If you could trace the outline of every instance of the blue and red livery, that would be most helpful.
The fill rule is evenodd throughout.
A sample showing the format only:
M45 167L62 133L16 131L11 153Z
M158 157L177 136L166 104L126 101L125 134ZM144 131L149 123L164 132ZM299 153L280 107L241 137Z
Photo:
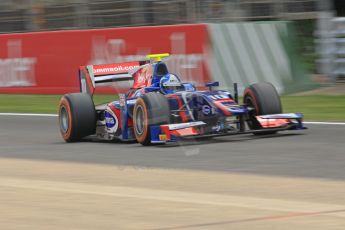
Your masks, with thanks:
M305 129L302 122L303 115L299 113L282 113L282 107L278 93L270 83L257 83L249 86L245 89L243 97L243 104L239 104L238 99L237 87L235 83L233 95L229 91L214 89L219 86L218 82L210 82L206 84L204 90L197 90L193 83L181 82L179 77L169 72L167 65L160 59L169 56L168 54L147 55L149 60L133 62L98 65L81 66L79 70L80 85L81 93L67 94L62 97L59 107L59 120L61 133L65 141L70 142L77 141L87 136L94 135L100 138L109 140L116 139L124 141L136 141L144 145L149 145L155 143L164 143L177 141L187 138L195 138L209 136L220 136L249 133L258 134L271 134L279 131ZM92 99L96 86L101 83L133 80L132 87L124 94L119 94L119 99L103 105L95 106Z

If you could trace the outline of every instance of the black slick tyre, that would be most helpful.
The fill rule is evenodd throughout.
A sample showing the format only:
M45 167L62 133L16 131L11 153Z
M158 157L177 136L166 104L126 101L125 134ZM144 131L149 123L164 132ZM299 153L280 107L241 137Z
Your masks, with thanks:
M94 104L90 95L83 93L73 93L71 94L65 94L61 99L59 105L59 122L60 132L63 138L67 142L75 142L80 140L84 137L94 134L96 129L96 113Z
M264 81L263 83L256 83L251 85L245 89L243 99L243 103L255 109L250 113L249 118L247 123L251 129L258 129L262 128L255 118L255 116L262 115L273 114L277 114L282 113L282 106L279 94L273 85ZM271 134L276 132L269 131L267 132L259 132L253 134Z
M139 98L138 98L134 107L133 114L133 119L134 133L137 141L143 145L150 145L151 143L150 126L153 125L170 124L170 109L169 105L168 100L165 96L159 93L153 92L145 94Z

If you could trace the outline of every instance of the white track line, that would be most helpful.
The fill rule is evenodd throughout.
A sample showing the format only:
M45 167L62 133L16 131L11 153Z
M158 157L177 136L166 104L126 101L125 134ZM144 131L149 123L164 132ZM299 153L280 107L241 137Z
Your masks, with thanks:
M59 115L55 114L44 114L28 113L0 113L0 116L32 116L47 117L56 117Z
M47 114L29 113L0 113L0 116L30 116L47 117L56 117L59 115L55 114ZM302 123L307 124L312 124L329 125L345 125L345 122L323 122L315 121L311 122L305 121Z
M311 122L303 121L304 124L314 124L329 125L345 125L345 122Z

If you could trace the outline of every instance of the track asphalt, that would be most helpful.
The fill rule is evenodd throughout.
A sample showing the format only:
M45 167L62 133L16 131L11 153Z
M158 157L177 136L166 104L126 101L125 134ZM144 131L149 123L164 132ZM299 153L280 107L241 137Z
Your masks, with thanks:
M285 131L275 135L260 137L252 135L232 136L215 138L199 141L189 141L180 143L157 146L144 147L136 143L128 143L108 142L89 139L79 143L65 143L59 133L57 117L9 116L0 116L0 158L15 158L35 160L42 160L115 165L121 167L154 168L159 168L216 171L265 175L273 175L295 177L304 177L332 179L345 179L345 125L307 124L309 130L297 131Z

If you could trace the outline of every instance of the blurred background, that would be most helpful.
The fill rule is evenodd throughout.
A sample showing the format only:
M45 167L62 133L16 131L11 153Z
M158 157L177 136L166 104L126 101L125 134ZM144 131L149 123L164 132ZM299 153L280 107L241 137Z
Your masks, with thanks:
M310 83L315 81L319 84L334 84L344 81L345 71L345 17L345 1L339 0L168 0L45 0L1 0L0 5L0 34L44 31L108 28L143 26L154 26L167 25L211 23L215 25L229 25L228 30L232 33L231 23L250 22L252 26L257 22L273 23L278 21L287 23L285 27L277 26L277 32L282 39L282 43L289 62L289 78L298 77L293 81L303 79L304 84L297 84L302 91L316 86ZM214 46L220 42L216 26L210 26L209 30L217 33L209 33ZM296 91L296 84L286 84L284 92ZM230 85L226 78L240 73L227 72L223 78L223 83ZM10 48L17 40L12 40L7 44ZM288 36L282 35L284 30L288 30ZM256 41L249 41L254 47ZM248 32L248 37L252 39L252 35ZM265 65L258 62L256 66ZM283 73L283 69L275 72ZM244 53L240 49L238 53ZM268 48L263 46L263 50ZM263 75L268 75L263 71ZM3 82L2 86L7 86Z
M344 11L340 6L343 1L313 0L158 0L64 0L2 0L0 4L0 29L2 33L11 32L19 32L45 30L78 29L133 26L177 24L186 23L225 22L255 20L314 20L319 18L319 13L326 11L333 12L335 16L340 16ZM339 8L338 12L334 12L337 6Z

